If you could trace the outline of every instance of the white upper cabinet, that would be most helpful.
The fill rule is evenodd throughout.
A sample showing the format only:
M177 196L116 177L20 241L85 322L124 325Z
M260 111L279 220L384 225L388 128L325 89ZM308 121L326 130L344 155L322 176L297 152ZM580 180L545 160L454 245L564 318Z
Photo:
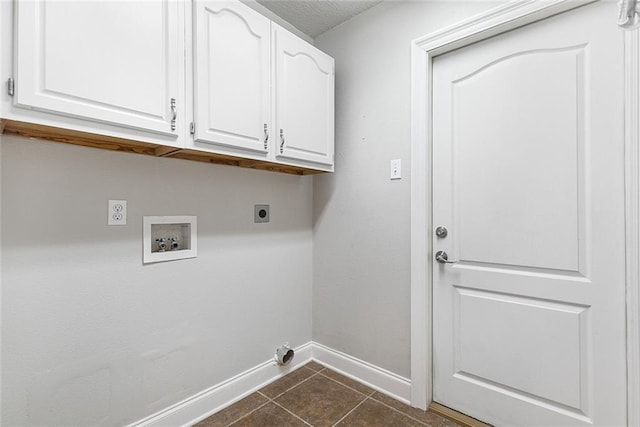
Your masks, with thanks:
M194 6L193 42L194 46L194 148L238 156L269 160L278 163L332 171L334 142L334 60L309 44L238 1L196 0Z
M334 60L330 57L277 25L272 23L272 33L274 50L275 114L275 128L277 132L276 151L276 161L294 164L315 164L318 168L331 170L333 164L334 144Z
M132 129L165 137L164 142L176 140L181 124L176 122L177 108L184 108L183 69L184 18L177 0L133 1L79 1L31 0L15 2L17 15L15 80L16 88L14 101L16 106Z
M238 1L196 0L194 4L194 93L195 142L222 146L222 151L231 147L230 154L236 154L235 149L247 151L255 156L267 158L269 150L271 128L270 61L270 21ZM196 144L198 148L207 148L207 145Z
M16 89L0 100L0 114L5 126L11 121L12 131L25 133L25 125L40 126L40 134L53 135L62 131L81 132L89 142L106 136L128 141L121 147L86 143L93 146L135 151L130 145L141 143L140 152L156 155L201 159L206 157L244 166L291 172L333 171L334 137L334 60L305 41L287 31L238 0L14 0L14 63L8 86ZM3 37L11 34L9 26L1 26Z

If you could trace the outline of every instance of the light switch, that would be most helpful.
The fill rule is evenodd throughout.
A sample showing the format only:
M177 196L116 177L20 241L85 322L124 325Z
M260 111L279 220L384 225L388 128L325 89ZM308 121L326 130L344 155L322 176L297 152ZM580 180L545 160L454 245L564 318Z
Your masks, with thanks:
M397 179L401 179L401 159L390 160L390 179L393 180Z

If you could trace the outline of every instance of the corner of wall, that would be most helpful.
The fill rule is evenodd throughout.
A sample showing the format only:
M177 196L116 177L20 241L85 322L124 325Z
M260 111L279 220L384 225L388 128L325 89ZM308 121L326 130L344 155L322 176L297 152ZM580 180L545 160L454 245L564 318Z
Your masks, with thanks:
M304 40L313 45L314 43L314 38L301 31L293 25L280 17L270 10L255 0L239 0L243 3L261 14Z

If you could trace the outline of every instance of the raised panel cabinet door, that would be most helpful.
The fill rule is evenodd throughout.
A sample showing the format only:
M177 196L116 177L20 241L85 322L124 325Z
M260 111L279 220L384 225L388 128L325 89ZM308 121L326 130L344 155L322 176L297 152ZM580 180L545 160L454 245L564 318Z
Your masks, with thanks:
M275 74L276 149L276 160L293 163L300 161L313 164L322 169L333 170L334 142L334 59L273 23Z
M271 130L270 107L270 21L238 1L196 1L194 22L195 66L194 101L196 130L194 136L196 141L234 148L267 157Z
M177 108L184 108L180 70L183 65L181 44L185 40L181 30L184 24L179 8L179 2L174 0L124 1L79 1L31 0L15 2L17 17L16 58L16 106L145 131L166 136L170 139L178 137Z

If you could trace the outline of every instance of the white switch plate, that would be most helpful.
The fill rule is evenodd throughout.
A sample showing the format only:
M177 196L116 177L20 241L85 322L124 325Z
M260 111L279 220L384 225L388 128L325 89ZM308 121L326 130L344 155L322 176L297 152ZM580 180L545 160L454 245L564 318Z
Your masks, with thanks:
M108 225L126 225L127 221L127 200L108 200Z
M390 179L393 180L397 179L401 179L401 159L390 160Z

